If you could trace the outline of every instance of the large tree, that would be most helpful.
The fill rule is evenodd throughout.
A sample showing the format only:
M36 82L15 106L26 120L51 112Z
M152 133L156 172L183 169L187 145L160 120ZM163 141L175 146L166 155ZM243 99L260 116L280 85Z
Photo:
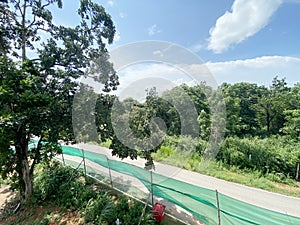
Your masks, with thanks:
M28 199L33 191L33 171L36 164L43 160L47 160L61 151L57 144L59 140L69 141L73 139L72 124L72 103L74 94L78 91L78 78L87 74L105 85L104 91L108 91L118 85L117 77L110 63L106 63L111 69L101 68L100 62L107 61L108 55L106 48L106 43L112 43L115 32L115 28L111 18L105 11L103 7L88 0L80 0L78 15L81 19L80 24L74 27L53 24L50 8L54 5L61 9L62 5L62 0L11 0L9 1L1 1L0 6L0 36L1 40L0 69L0 165L1 175L11 177L21 192L24 199ZM27 146L33 138L38 139L37 145L30 150ZM42 39L41 35L42 31L47 38ZM30 49L32 58L27 54ZM47 144L41 144L47 140Z
M125 99L122 101L116 100L111 110L112 124L114 130L111 134L110 138L112 141L110 147L112 149L112 154L122 158L130 157L132 159L136 159L139 152L141 157L146 159L145 168L149 169L154 167L151 152L156 152L161 146L165 133L165 126L160 120L156 120L159 115L160 101L155 87L146 90L147 94L146 101L141 103L131 98Z
M263 87L257 85L257 84L243 82L239 83L232 84L222 83L222 90L226 104L227 118L227 136L236 135L240 137L246 136L250 135L253 136L257 135L260 131L260 126L259 122L257 118L257 112L254 106L257 104L260 98Z
M290 102L293 98L293 96L290 92L290 87L287 86L285 79L280 79L279 80L277 76L272 80L272 84L269 89L265 88L263 89L262 94L255 108L257 112L259 120L261 125L264 126L268 135L279 134L285 122L285 116L284 111L291 109Z

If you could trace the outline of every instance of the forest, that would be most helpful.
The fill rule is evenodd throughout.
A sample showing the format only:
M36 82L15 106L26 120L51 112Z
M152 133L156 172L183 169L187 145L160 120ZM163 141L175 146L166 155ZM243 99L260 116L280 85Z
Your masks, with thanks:
M253 83L242 82L233 84L223 83L220 87L226 107L226 127L223 140L218 153L215 158L224 165L233 166L243 170L252 171L257 171L263 175L271 176L279 180L285 178L299 179L300 146L299 142L300 132L300 84L289 87L285 79L275 77L272 81L270 87L260 86ZM185 152L194 147L195 151L192 157L200 160L209 140L211 131L211 114L208 102L208 93L215 92L204 83L196 86L181 85L163 93L160 97L155 87L145 91L147 95L145 102L139 102L129 97L122 101L121 113L123 118L128 116L129 126L135 136L143 140L150 136L151 130L149 125L152 118L158 117L164 121L166 128L166 135L163 142L152 147L150 151L144 151L137 145L130 148L121 143L114 133L111 117L113 102L119 102L116 96L108 95L102 95L98 98L96 106L96 121L101 141L110 140L108 146L113 149L113 154L117 155L122 158L128 157L135 158L139 155L147 159L150 165L153 159L167 161L162 158L175 157L183 157L179 154L173 154L177 151ZM166 101L168 95L176 96L177 101L185 101L178 89L183 89L192 100L197 112L197 127L189 126L190 129L199 129L199 135L182 135L180 116L170 101ZM192 167L188 164L183 167Z

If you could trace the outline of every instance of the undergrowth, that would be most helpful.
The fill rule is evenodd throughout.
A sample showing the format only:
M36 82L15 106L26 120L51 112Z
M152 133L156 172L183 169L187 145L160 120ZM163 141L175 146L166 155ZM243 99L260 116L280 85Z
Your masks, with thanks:
M13 224L43 224L48 225L52 223L59 224L66 224L66 217L73 213L77 216L78 224L98 224L105 225L114 224L118 218L122 225L133 225L138 224L140 217L143 225L150 225L155 224L150 209L146 207L146 212L143 214L144 205L124 195L113 193L99 185L92 179L84 176L82 172L67 166L64 166L54 160L50 166L44 165L37 167L36 174L34 181L34 194L28 201L23 203L20 209L16 214L14 211L15 205L17 204L16 200L12 202L12 206L2 214L0 224L12 225ZM41 214L42 208L44 209Z
M238 166L225 164L220 161L210 161L207 167L204 170L201 166L201 162L202 158L198 153L192 153L184 151L179 151L172 148L168 146L162 146L157 152L152 154L153 159L156 161L169 164L175 166L203 174L229 181L242 184L249 186L293 196L300 197L300 190L299 186L296 181L289 177L281 173L269 173L265 174L258 170L245 168L243 169L239 168ZM287 188L283 185L287 185L295 188ZM282 184L281 186L275 184Z

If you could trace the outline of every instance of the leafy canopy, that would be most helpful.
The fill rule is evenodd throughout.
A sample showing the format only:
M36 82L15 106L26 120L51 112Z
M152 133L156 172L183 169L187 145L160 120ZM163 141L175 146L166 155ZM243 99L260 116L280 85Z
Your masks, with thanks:
M118 78L112 66L108 61L109 56L105 44L112 44L115 32L115 28L112 20L103 7L90 0L80 0L80 5L77 12L81 20L79 24L73 27L67 27L62 25L54 24L50 6L55 5L60 9L63 5L61 0L11 0L0 2L0 40L1 44L0 61L0 131L1 135L0 140L0 171L3 176L10 175L26 198L32 194L32 176L34 166L41 161L50 159L55 153L59 153L58 140L73 141L72 119L71 115L73 98L78 89L78 77L88 76L104 84L103 91L108 92L118 86ZM36 147L29 151L28 144L34 138L39 140ZM45 140L49 141L47 145L40 145Z

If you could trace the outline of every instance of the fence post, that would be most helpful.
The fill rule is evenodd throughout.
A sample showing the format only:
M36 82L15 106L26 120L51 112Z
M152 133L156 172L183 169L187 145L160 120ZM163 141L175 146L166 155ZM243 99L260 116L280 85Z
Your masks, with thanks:
M64 166L65 166L65 161L63 151L62 153L62 158Z
M299 164L298 162L296 171L296 175L295 179L298 180L299 178Z
M82 149L83 160L84 164L84 169L85 177L87 173L86 166L85 158L84 154L84 150Z
M221 219L220 210L219 199L219 195L217 189L216 192L216 199L217 203L218 217L218 225L221 225Z
M113 187L113 185L111 171L108 157L106 156L105 156L107 160L108 169L109 171L110 182L112 189Z
M152 197L151 202L152 200L151 204L152 202L152 208L154 206L154 202L153 189L153 174L152 170L150 170L150 174L151 184L151 199Z

